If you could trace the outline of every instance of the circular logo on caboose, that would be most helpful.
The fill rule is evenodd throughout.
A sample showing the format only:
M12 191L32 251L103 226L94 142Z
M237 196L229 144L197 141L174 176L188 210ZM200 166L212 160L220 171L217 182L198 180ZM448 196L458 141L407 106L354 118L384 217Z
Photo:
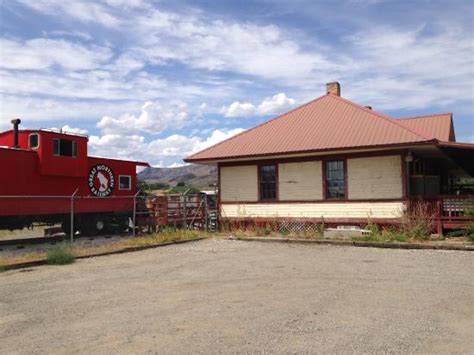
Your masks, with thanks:
M110 167L106 165L102 164L98 164L91 169L89 173L88 180L88 184L90 191L94 196L103 197L109 196L112 192L115 186L115 180L114 175Z

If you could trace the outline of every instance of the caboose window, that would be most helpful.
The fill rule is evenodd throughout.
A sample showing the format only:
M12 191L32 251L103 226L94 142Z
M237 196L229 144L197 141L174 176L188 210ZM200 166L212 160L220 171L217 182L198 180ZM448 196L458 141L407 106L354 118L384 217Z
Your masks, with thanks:
M119 190L131 190L131 176L127 176L121 175L119 177Z
M34 133L35 134L30 134L28 140L28 144L30 149L35 149L39 147L39 138L38 134Z
M53 154L56 156L61 156L76 157L77 155L77 145L76 141L63 139L53 139Z

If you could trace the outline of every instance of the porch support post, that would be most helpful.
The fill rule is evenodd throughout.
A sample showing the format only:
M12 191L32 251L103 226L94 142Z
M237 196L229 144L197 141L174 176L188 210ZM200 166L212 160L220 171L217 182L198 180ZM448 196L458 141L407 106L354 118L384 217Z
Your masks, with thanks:
M442 215L442 200L438 200L436 204L437 218L437 234L441 236L443 234Z

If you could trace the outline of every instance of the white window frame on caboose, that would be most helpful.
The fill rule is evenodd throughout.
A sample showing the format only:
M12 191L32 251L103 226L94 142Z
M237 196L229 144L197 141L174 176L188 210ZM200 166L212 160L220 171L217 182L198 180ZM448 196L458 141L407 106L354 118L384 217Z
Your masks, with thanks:
M132 181L131 175L119 175L119 190L128 191L132 190L131 189ZM129 180L128 188L122 188L120 182L121 177L127 177Z

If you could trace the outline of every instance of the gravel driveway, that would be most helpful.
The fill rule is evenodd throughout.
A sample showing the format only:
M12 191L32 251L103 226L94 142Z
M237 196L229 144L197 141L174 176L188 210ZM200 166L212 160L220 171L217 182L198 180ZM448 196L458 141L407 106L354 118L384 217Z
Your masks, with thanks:
M473 253L457 251L403 250L248 242L213 239L126 254L82 260L71 265L38 267L33 270L12 271L0 273L0 353L177 353L242 352L246 353L317 352L373 353L378 352L469 353L474 347L474 302Z

